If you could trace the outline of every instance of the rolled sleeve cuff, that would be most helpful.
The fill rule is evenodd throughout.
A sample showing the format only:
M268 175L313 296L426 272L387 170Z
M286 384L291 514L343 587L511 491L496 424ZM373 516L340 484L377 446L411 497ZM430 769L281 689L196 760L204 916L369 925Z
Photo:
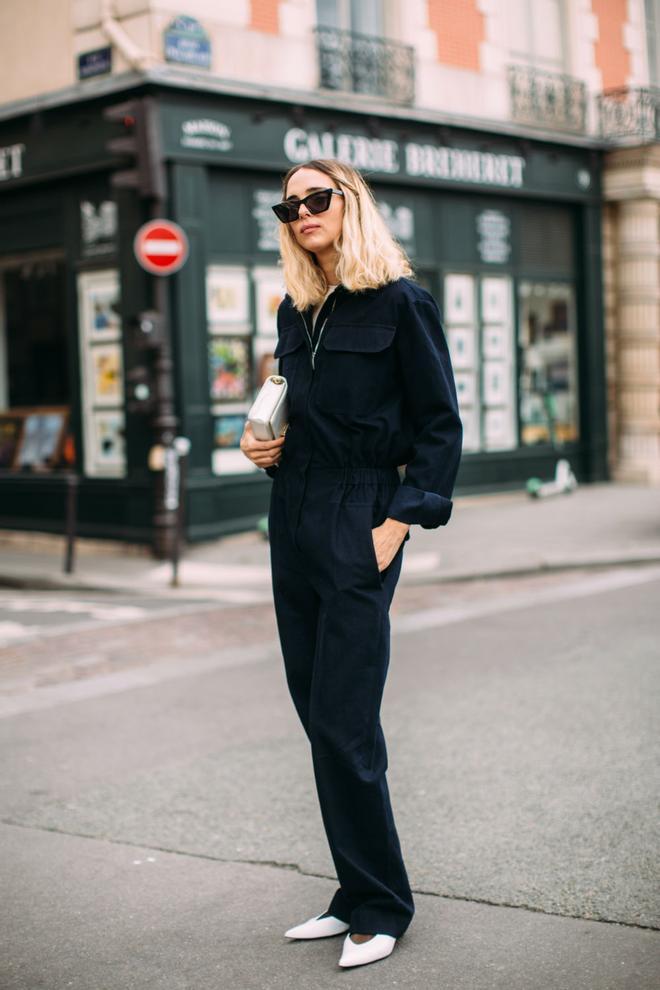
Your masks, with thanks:
M452 500L433 492L429 492L418 489L404 483L399 486L389 506L387 516L409 524L418 524L425 528L435 528L448 522L451 515L453 504Z

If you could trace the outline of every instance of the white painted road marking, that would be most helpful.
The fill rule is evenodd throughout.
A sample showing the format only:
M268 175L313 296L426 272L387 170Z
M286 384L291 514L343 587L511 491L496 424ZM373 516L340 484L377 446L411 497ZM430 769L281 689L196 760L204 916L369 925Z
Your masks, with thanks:
M51 708L70 703L156 684L183 677L196 676L218 670L267 662L283 663L278 641L217 651L204 657L168 660L147 666L66 683L34 688L0 697L0 719L28 712ZM460 622L540 604L603 593L660 579L660 567L645 567L636 569L628 568L579 579L567 580L559 586L498 597L496 601L486 600L463 606L423 610L392 618L392 634L403 635L456 622Z

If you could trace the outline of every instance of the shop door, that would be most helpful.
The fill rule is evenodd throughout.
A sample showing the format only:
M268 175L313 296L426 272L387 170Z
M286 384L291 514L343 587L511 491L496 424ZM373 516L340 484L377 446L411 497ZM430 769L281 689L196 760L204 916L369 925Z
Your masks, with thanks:
M69 372L70 360L65 303L65 267L62 258L23 258L15 262L5 261L0 268L0 468L19 470L47 470L66 465L67 458L72 459L71 441L67 442L72 396L72 389Z

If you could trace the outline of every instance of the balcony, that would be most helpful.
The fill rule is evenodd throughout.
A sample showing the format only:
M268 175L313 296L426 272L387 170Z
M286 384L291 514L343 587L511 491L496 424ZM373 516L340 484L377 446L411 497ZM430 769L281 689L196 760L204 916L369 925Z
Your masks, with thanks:
M519 64L507 66L510 96L511 114L513 120L541 128L584 134L586 122L586 86L584 82L576 78L563 74L554 73Z
M660 88L624 88L605 90L597 96L600 132L603 138L614 143L647 144L660 140Z
M392 103L412 105L415 93L415 76L414 51L412 47L394 41L348 31L324 27L315 28L320 71L319 86L325 89L380 97Z

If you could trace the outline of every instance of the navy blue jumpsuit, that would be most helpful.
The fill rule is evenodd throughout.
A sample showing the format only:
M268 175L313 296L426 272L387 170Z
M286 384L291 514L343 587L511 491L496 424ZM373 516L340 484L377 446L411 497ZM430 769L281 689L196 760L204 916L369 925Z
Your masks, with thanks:
M371 531L389 517L430 529L448 523L462 448L462 429L451 362L437 304L430 293L410 279L402 278L379 288L353 293L340 284L326 299L312 328L312 307L301 314L287 293L277 312L278 340L274 354L288 383L289 424L279 463L264 470L273 478L269 511L269 531L274 604L288 687L309 741L322 817L339 883L326 912L350 923L352 932L402 935L410 923L415 909L394 821L386 779L387 753L379 713L390 654L389 608L400 573L407 534L390 564L380 572Z

